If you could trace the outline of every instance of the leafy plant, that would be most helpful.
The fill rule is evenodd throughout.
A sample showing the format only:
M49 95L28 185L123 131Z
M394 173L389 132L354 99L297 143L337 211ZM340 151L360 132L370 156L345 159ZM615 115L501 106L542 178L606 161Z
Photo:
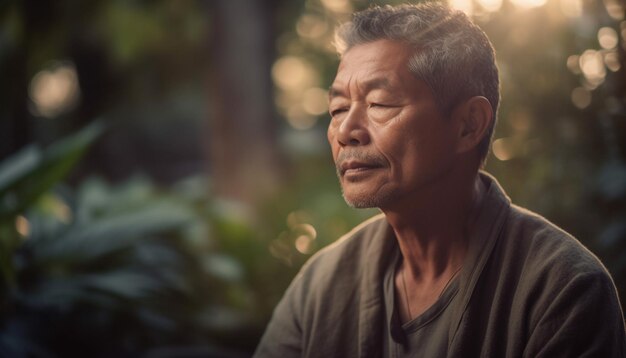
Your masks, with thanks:
M31 146L0 165L0 203L2 242L2 323L0 327L0 356L22 357L75 356L129 356L170 346L178 347L201 346L204 352L227 354L219 347L218 338L250 325L246 312L251 303L241 298L243 270L239 262L228 255L217 251L209 229L206 186L198 183L203 179L190 179L169 191L161 190L145 178L136 177L121 185L112 186L98 178L87 179L76 190L57 184L102 129L97 124L44 150Z

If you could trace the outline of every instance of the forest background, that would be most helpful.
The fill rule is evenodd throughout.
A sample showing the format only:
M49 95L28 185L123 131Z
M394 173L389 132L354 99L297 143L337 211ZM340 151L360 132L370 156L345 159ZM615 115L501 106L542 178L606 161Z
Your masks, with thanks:
M335 25L349 19L352 12L376 4L397 4L405 1L323 0L215 0L211 1L73 0L2 0L0 10L0 356L23 357L87 356L96 357L135 357L250 356L282 292L306 259L376 211L349 209L341 197L325 137L328 90L339 61L331 45ZM577 237L605 262L626 304L626 23L623 3L617 0L450 0L450 4L471 16L487 33L496 48L501 77L503 102L487 170L497 177L514 202L538 212Z

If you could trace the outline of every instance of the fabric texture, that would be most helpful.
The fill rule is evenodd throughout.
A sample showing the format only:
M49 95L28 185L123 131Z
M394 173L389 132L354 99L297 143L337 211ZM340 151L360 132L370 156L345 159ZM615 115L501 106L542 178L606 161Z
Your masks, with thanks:
M448 321L447 357L626 357L626 338L623 316L613 281L601 262L574 238L540 216L511 204L496 180L484 172L480 177L488 188L477 218L476 227L469 237L469 250L459 280L458 296L446 310L451 310ZM333 244L320 251L309 260L294 279L278 305L255 353L255 357L383 357L383 337L385 333L384 275L390 265L396 243L394 234L383 215L378 215L362 224ZM416 356L431 357L427 352L416 352Z
M396 358L415 357L419 351L422 356L433 357L445 357L448 350L449 325L453 311L447 308L456 300L460 299L458 295L459 282L458 277L451 280L448 285L441 293L438 299L424 312L406 323L402 323L399 315L397 301L403 297L396 294L395 279L397 270L402 260L400 249L396 247L394 255L394 263L390 266L385 274L384 281L385 327L386 334L383 335L383 346L382 357Z

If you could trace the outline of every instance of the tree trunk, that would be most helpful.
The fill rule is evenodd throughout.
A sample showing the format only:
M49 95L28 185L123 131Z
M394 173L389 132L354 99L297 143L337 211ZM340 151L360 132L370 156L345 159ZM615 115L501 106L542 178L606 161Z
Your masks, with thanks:
M251 204L272 194L279 185L282 169L276 137L276 117L273 104L273 88L270 73L274 52L272 10L271 1L225 0L212 1L213 41L211 75L212 116L210 120L208 149L209 153L211 178L215 192L219 197L231 199Z

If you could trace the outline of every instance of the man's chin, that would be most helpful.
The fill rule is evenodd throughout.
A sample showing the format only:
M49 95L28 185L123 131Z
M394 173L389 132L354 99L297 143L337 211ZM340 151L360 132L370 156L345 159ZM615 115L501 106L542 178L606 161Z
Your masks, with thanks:
M350 206L354 208L360 209L380 207L380 198L375 195L351 195L344 192L343 197L346 203Z

